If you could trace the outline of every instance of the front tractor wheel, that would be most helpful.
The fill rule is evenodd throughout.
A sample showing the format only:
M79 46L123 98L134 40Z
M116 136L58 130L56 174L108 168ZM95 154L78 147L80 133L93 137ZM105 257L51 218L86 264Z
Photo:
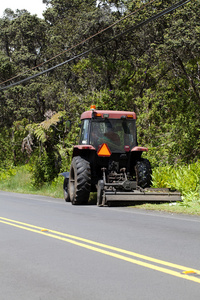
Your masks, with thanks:
M104 184L103 180L99 180L98 182L97 189L97 206L102 206L103 194Z
M142 188L146 188L151 186L152 175L151 177L152 172L150 163L148 159L142 159L138 161L137 160L135 167L136 181L138 186Z
M70 179L66 178L64 180L63 186L64 198L66 202L70 202L69 191L69 180Z
M89 162L79 156L75 156L72 160L70 171L69 180L69 192L71 203L74 205L87 204L89 198L91 186L91 171Z

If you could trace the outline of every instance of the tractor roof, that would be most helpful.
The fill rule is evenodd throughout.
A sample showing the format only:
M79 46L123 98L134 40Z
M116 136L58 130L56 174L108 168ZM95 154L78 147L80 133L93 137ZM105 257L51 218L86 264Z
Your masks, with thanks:
M125 118L132 119L136 119L136 115L135 112L127 111L120 111L104 110L100 110L92 109L89 111L85 111L81 116L81 120L86 119L90 119L94 117L96 118L100 118L117 119L127 119Z

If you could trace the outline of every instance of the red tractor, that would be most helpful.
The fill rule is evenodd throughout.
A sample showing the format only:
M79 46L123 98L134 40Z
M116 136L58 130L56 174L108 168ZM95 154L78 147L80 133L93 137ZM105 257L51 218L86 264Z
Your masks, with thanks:
M87 204L90 193L97 191L97 205L101 206L108 204L112 201L174 201L181 200L180 193L171 191L168 189L159 190L150 188L151 184L151 166L149 160L142 158L142 153L149 150L144 147L139 147L137 142L136 125L136 113L128 111L116 111L96 110L95 106L92 106L90 111L84 112L81 116L81 128L79 142L73 149L73 156L70 171L61 174L65 177L63 186L64 190L64 197L67 202L71 201L73 205Z

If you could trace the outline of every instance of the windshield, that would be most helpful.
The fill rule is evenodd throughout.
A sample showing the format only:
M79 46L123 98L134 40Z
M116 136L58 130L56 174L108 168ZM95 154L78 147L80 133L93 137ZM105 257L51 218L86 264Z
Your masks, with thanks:
M98 150L98 146L105 142L109 147L112 152L115 151L124 151L124 146L129 146L131 150L135 145L136 147L136 129L135 120L130 120L124 119L126 120L116 119L105 119L101 120L92 120L91 124L91 128L90 143L92 145Z

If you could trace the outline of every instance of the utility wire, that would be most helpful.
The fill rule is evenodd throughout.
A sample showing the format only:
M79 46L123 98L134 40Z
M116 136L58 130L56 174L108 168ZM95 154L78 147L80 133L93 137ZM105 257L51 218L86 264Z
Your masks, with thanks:
M75 56L74 57L63 62L48 69L34 75L2 88L0 90L1 91L20 84L32 79L33 79L44 74L72 61L93 51L98 49L123 35L127 34L128 32L133 31L167 14L186 4L190 2L192 0L189 0L185 1L180 1L168 8L142 22L134 26L132 26L126 30L118 34L106 41L97 46L83 52Z
M68 49L65 50L51 58L39 64L38 65L26 70L23 72L15 76L0 83L0 85L12 80L18 77L23 75L28 72L33 70L44 65L45 64L58 57L65 53L70 51L76 47L82 44L100 34L113 27L119 23L132 15L136 14L138 12L149 5L156 1L157 0L153 0L145 4L133 12L132 12L126 16L115 22L109 26L101 30L95 34L89 37L73 46Z

